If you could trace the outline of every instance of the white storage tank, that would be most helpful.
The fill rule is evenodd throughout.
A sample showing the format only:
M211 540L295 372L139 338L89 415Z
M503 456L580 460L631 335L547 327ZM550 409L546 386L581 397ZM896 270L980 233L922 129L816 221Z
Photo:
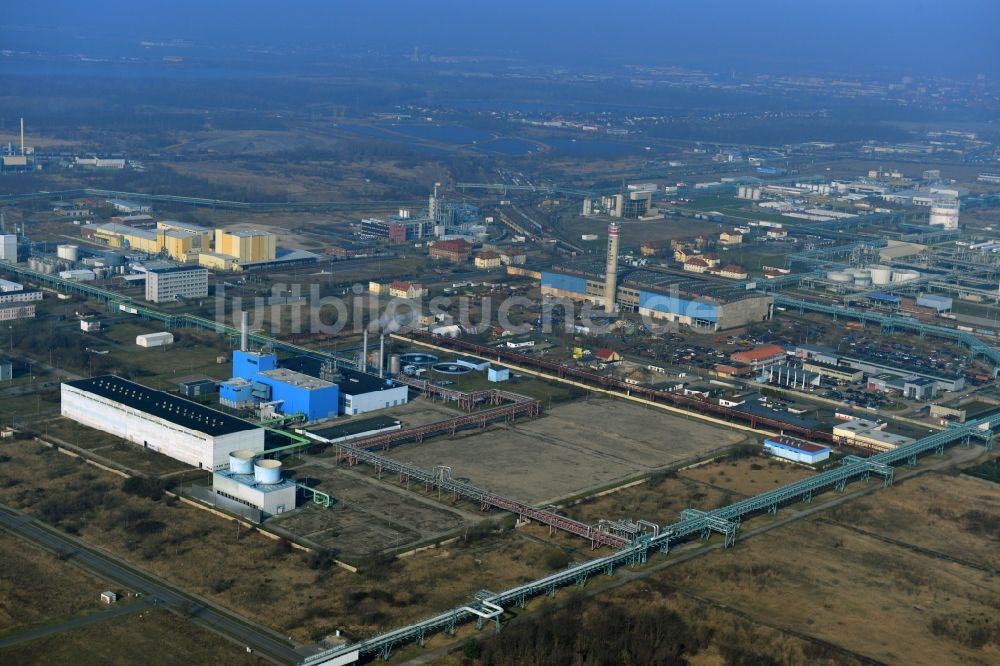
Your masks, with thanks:
M70 244L57 245L57 258L71 262L75 262L79 261L79 246Z
M944 229L953 230L958 228L959 220L959 204L956 200L955 202L940 202L931 206L930 212L929 225L942 226Z
M270 485L279 483L281 480L281 471L282 463L276 460L265 459L254 462L254 471L255 481L260 484Z
M389 370L390 374L395 376L400 374L400 369L401 363L399 354L391 354L389 361Z
M840 283L847 283L853 281L853 275L850 273L842 271L829 271L826 276L829 281Z
M872 276L869 270L856 270L853 272L854 286L863 288L872 286Z
M869 269L872 284L877 285L885 285L891 282L893 270L887 266L874 266Z
M901 270L899 271L893 271L892 278L892 283L898 283L911 281L920 277L920 273L913 270Z
M254 471L254 460L256 456L255 452L243 449L234 451L229 454L229 461L230 471L236 474L252 474Z

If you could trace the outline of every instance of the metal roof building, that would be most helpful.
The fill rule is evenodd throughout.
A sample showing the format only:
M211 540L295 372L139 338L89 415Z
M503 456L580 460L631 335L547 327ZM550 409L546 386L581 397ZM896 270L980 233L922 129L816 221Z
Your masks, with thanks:
M152 389L113 375L103 376L66 382L61 385L61 412L63 416L82 424L117 436L190 465L208 469L220 469L228 465L228 453L238 449L264 451L264 430L250 423L166 392Z

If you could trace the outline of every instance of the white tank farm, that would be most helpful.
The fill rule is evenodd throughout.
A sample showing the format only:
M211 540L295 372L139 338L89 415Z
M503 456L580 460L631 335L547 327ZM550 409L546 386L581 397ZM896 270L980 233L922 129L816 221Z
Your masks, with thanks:
M853 274L843 271L830 271L825 275L829 281L840 283L848 283L853 281Z

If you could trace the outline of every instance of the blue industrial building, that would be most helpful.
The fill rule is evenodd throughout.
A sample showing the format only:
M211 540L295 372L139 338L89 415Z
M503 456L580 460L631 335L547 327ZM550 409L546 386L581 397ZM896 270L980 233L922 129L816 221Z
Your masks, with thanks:
M289 369L278 367L277 355L270 353L235 351L233 357L233 379L221 384L220 401L230 406L243 407L250 405L270 405L275 412L287 415L302 414L308 423L338 416L339 390L337 384Z
M618 310L634 312L656 319L662 319L687 325L700 330L713 331L739 327L771 319L773 307L773 298L735 285L729 281L645 268L621 269L617 275L615 301ZM605 305L607 284L602 266L591 263L558 268L540 273L541 292L545 296L589 301L599 305Z

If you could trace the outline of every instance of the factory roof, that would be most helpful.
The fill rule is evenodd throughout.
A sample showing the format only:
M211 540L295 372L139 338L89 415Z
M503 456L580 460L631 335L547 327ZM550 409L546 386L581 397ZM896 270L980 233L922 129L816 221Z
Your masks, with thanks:
M391 380L381 379L376 376L369 374L346 369L340 369L341 380L338 383L342 394L351 395L355 395L380 391L397 387Z
M186 429L203 433L210 436L219 436L258 429L253 424L163 391L155 390L113 375L104 375L92 378L64 382L64 384L121 404L125 406L171 422Z
M766 439L764 443L772 443L780 445L787 448L790 448L810 453L818 453L824 451L828 451L829 447L819 445L798 438L781 435L779 436L773 436Z
M207 269L199 266L181 265L171 265L167 266L161 265L148 265L146 268L146 272L159 274L183 272L196 271L207 272Z
M308 390L316 390L328 388L335 386L333 383L325 380L286 368L277 368L272 370L261 371L257 373L257 377L264 377L300 388Z
M99 225L98 229L121 235L127 235L155 241L157 237L155 233L129 226L113 223Z
M330 440L334 440L370 432L376 430L382 430L398 426L402 423L397 419L385 416L375 416L375 417L351 420L342 424L316 430L310 430L309 432L319 437Z
M751 350L731 353L730 359L735 361L746 362L770 358L785 354L785 349L780 346L772 344L768 344L759 346Z
M251 237L268 236L272 235L272 232L258 229L252 229L250 230L223 230L229 235L237 237Z
M721 278L714 280L689 272L671 272L649 268L638 268L624 267L619 269L618 280L619 287L624 287L668 295L691 298L707 298L719 303L731 302L751 298L769 297L755 291L737 287L731 282ZM585 260L580 262L559 265L546 271L556 274L572 275L604 283L607 265L602 261Z

